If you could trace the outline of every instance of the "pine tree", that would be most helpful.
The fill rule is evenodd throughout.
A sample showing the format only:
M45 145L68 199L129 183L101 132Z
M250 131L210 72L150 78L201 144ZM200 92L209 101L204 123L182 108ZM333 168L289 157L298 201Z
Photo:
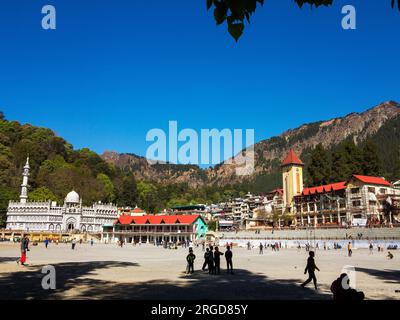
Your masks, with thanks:
M323 144L319 144L311 151L311 160L309 165L307 169L309 177L309 183L313 185L322 185L326 184L330 182L331 174L331 166L330 162L329 155L322 145Z
M363 147L362 152L363 159L362 166L362 170L364 175L375 176L381 176L382 174L381 161L378 154L377 147L371 140L367 140Z
M122 187L119 193L118 198L118 203L123 206L135 207L138 201L138 197L137 186L136 181L133 175L131 175L124 178L122 183Z
M352 174L362 174L362 159L363 161L362 153L358 146L354 142L353 140L347 140L342 142L334 152L333 150L332 159L332 177L333 181L344 181L350 178Z
M397 147L396 157L395 161L394 168L392 176L393 180L399 180L400 178L400 147Z

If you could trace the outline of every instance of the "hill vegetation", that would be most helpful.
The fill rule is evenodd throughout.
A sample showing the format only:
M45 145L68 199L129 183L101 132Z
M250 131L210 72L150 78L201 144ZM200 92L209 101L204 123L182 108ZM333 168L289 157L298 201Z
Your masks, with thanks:
M9 200L18 200L23 168L28 154L30 158L31 172L29 182L29 200L44 201L50 200L62 203L67 193L73 189L79 193L86 206L98 201L116 203L120 206L138 206L151 213L178 205L221 202L243 195L249 191L253 193L262 194L282 186L280 167L280 162L290 147L297 151L305 165L305 184L309 186L345 180L352 174L383 176L392 181L400 179L400 111L398 103L390 102L378 106L360 114L354 114L324 122L310 123L286 132L279 136L264 140L255 145L255 172L252 176L239 178L233 172L229 166L223 163L213 168L203 169L193 165L159 164L150 166L145 159L131 154L119 155L111 152L108 157L100 156L87 148L75 150L72 145L49 129L7 120L0 111L0 227L4 226L6 210Z

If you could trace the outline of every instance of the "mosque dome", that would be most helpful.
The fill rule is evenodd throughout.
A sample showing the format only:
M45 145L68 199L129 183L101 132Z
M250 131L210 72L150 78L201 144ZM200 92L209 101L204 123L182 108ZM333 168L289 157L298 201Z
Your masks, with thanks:
M65 203L80 203L80 198L78 194L78 193L73 190L74 191L69 192L67 195L65 199Z

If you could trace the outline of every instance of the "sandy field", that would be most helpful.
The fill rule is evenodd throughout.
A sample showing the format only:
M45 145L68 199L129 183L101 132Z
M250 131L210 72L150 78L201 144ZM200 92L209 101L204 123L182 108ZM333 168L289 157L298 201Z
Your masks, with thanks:
M31 247L28 256L27 267L16 264L19 253L19 244L4 243L0 244L0 299L233 299L260 299L299 300L332 299L330 285L340 274L344 266L349 265L355 268L354 278L356 288L363 291L367 299L400 299L400 275L400 252L393 251L394 259L390 260L386 259L387 251L379 253L375 250L371 255L367 249L355 249L352 257L347 257L346 250L316 250L316 264L322 270L317 273L319 288L316 292L311 284L306 288L301 288L300 284L305 280L304 270L308 253L303 249L282 249L278 252L274 252L269 248L260 255L257 249L234 248L233 253L234 275L226 274L226 263L222 256L220 275L211 275L200 270L204 261L202 248L193 248L197 258L195 262L195 274L185 275L187 248L180 248L175 250L149 245L134 246L130 244L121 248L111 244L96 244L92 247L87 244L77 244L76 250L72 250L70 244L52 244L46 249L43 243ZM56 290L42 289L42 268L45 264L54 266L56 273Z

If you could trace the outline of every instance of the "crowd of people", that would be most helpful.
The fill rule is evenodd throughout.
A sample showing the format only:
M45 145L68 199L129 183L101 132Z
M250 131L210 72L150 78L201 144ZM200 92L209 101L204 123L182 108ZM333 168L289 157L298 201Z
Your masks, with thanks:
M226 272L233 275L233 262L232 243L227 243L225 252L221 252L218 246L214 246L210 244L206 247L205 241L202 245L204 256L204 262L202 267L202 271L206 271L211 275L217 275L221 274L221 259L225 256L226 264ZM364 300L364 293L351 288L347 274L343 273L333 282L330 288L333 295L333 300ZM311 250L310 244L306 244L305 248L309 255L305 269L304 274L308 273L308 277L301 285L303 288L312 281L315 288L318 291L316 271L320 271L315 262L315 252ZM194 263L197 257L194 253L193 246L199 247L199 243L194 244L189 242L181 243L182 248L189 248L189 252L186 258L187 265L186 272L188 274L194 273ZM27 257L27 252L30 251L29 247L30 241L28 237L24 236L20 241L20 247L21 255L16 262L25 266ZM267 247L271 247L272 251L279 251L282 245L280 242L269 244L260 242L258 247L259 254L263 254L263 250ZM352 257L352 242L347 242L347 249L348 257ZM72 250L74 250L78 241L74 238L70 240ZM43 242L46 250L51 242L47 237ZM369 251L371 255L374 248L372 241L369 245ZM389 250L386 258L391 259L395 258ZM250 250L254 247L249 241L246 248ZM383 251L383 247L377 243L378 252ZM338 243L334 243L334 248L337 249L341 248ZM93 238L88 243L93 247ZM83 240L81 238L78 243L82 244ZM122 240L118 245L123 246ZM326 250L325 242L323 248ZM316 250L319 247L315 246Z

